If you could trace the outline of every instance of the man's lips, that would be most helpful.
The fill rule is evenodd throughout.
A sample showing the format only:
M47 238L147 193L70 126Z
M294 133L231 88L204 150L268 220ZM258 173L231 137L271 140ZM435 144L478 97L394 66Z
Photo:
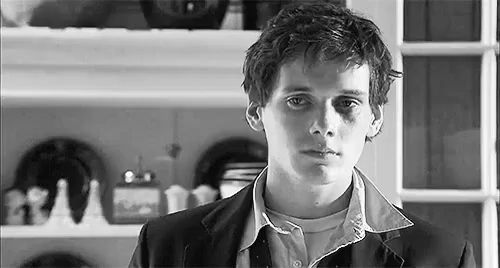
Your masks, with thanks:
M327 149L319 149L321 150L316 149L313 149L309 150L305 150L301 151L302 153L315 158L323 158L335 156L339 156L340 155L339 153L334 151L335 150Z

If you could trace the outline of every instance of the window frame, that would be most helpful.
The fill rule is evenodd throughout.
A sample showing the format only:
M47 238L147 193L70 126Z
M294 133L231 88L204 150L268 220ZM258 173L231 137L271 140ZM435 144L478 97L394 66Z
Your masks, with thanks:
M397 79L393 85L389 94L389 103L385 108L384 132L374 142L375 171L369 174L375 176L375 181L386 195L390 201L399 206L404 202L471 203L482 203L482 267L498 267L498 230L497 207L499 200L499 192L497 182L497 104L497 72L496 57L499 53L499 45L496 34L497 24L497 0L481 0L481 41L467 42L408 42L403 40L404 22L404 0L348 0L345 5L372 19L380 28L384 39L393 57L396 70L403 70L403 56L415 55L436 56L481 55L481 78L480 83L481 93L481 126L480 130L481 140L481 188L468 190L450 189L409 189L403 187L403 86L402 79Z

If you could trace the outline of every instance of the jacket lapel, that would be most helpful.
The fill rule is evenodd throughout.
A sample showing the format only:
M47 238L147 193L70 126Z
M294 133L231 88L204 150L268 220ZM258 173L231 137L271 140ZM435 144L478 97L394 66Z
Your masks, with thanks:
M250 212L252 204L252 183L233 196L225 200L219 201L221 203L201 221L205 229L202 235L197 236L194 240L188 243L184 250L184 267L206 266L211 267L235 267L237 254L239 246L248 215ZM399 231L395 230L380 234L376 233L366 232L365 238L358 242L352 245L351 254L351 267L402 267L405 261L400 257L402 252L402 248Z
M225 200L220 201L220 204L202 220L202 224L205 228L206 234L189 243L184 250L184 267L202 266L215 267L235 267L237 254L240 242L247 218L252 206L252 194L253 184L250 184L233 196Z

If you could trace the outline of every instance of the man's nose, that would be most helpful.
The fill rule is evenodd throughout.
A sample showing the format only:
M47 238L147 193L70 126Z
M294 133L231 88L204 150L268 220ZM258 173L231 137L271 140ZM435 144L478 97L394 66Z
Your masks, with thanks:
M319 109L313 121L310 129L310 133L314 135L319 135L323 137L333 137L336 133L336 128L340 119L339 115L334 108L330 105L325 105Z

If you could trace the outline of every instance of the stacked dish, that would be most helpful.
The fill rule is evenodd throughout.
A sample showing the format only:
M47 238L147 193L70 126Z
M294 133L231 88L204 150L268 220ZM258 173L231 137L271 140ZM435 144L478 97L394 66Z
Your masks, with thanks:
M252 182L262 170L266 167L267 163L265 162L232 162L234 163L229 163L224 166L224 170L220 184L220 193L222 198L230 197L243 188Z

